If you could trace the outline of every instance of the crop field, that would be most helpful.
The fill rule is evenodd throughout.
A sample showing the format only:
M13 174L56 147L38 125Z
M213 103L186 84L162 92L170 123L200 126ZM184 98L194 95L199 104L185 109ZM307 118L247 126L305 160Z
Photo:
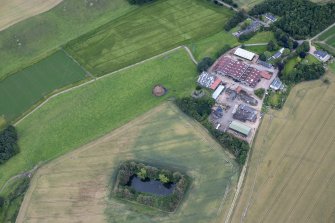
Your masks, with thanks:
M202 0L187 0L183 1L175 0L161 0L154 3L142 6L141 10L135 10L121 17L102 26L97 29L70 42L66 47L67 51L90 71L90 72L99 76L142 60L193 40L201 39L216 33L220 31L225 23L233 13L226 7L219 8Z
M323 48L331 53L335 55L335 26L325 32L317 38L317 45L321 46Z
M42 161L50 160L91 141L121 126L170 98L180 96L189 95L195 87L196 73L195 65L193 64L185 50L182 49L169 54L119 72L113 74L97 80L86 85L51 99L39 109L20 122L17 127L20 138L19 142L20 152L4 164L0 166L0 187L11 177L25 171L29 170ZM165 96L159 98L152 96L152 87L156 84L162 84L169 90Z
M34 177L19 214L17 223L44 222L111 222L126 223L137 222L215 222L226 215L236 184L238 173L238 166L208 134L203 127L182 113L171 103L165 103L126 125L93 142L42 167ZM192 184L187 195L176 213L168 214L155 210L149 207L118 200L114 198L107 199L109 193L108 186L112 175L116 173L119 163L130 159L142 160L159 166L173 168L185 172L192 177Z
M15 74L0 82L0 116L3 116L7 121L11 121L19 116L44 97L57 89L81 80L86 77L85 71L62 51L58 51L50 56L35 64Z
M0 13L0 31L18 22L28 18L35 15L42 13L49 10L61 2L63 0L32 0L28 1L22 0L4 0L1 2Z
M42 59L48 55L58 47L79 36L127 13L138 8L135 6L130 6L126 0L115 0L111 1L101 0L87 0L83 1L73 0L64 0L52 9L46 12L22 21L0 32L0 80ZM56 0L31 0L27 1L19 0L4 0L10 4L15 4L18 2L26 2L23 4L37 4L37 2L44 2L40 6L45 5L49 2L56 2ZM2 3L0 10L6 10ZM0 21L3 21L2 16L0 12ZM39 6L33 6L34 11ZM18 14L23 14L16 8Z
M295 222L300 223L335 222L335 171L333 167L335 156L335 134L333 130L335 126L335 92L334 75L327 74L331 84L324 84L320 81L307 82L294 87L282 111L272 111L265 115L254 145L243 189L231 222L279 222Z

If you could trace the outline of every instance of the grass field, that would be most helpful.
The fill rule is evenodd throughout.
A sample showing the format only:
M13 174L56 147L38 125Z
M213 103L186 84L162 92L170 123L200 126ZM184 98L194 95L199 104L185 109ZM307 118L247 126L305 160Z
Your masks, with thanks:
M26 67L43 58L56 48L81 35L137 8L136 6L130 6L126 0L115 0L111 1L101 0L87 0L83 1L73 0L65 0L49 11L45 13L32 17L16 24L0 32L0 80L9 75L21 69ZM41 2L41 0L29 0L25 4ZM22 0L9 1L12 2L17 2ZM52 0L42 1L49 2ZM0 8L2 11L3 4ZM34 6L34 9L39 8ZM0 12L0 17L2 16Z
M224 7L220 8L210 4L202 0L187 0L183 1L173 0L161 0L154 3L142 6L141 10L136 10L121 17L69 43L66 48L74 57L90 71L99 76L142 60L172 48L195 40L204 38L220 31L225 23L232 14L232 11Z
M180 112L172 103L166 103L152 110L139 118L99 139L42 167L33 179L31 186L24 201L16 223L43 222L119 222L135 223L162 222L216 222L224 218L230 205L236 184L239 170L237 165L208 134L206 130L200 125ZM173 168L186 172L192 179L191 187L176 213L170 214L165 214L147 207L118 200L113 198L108 201L108 185L111 177L117 170L119 164L123 161L130 159L142 160L158 166Z
M335 155L335 134L334 130L335 116L335 87L333 74L328 76L332 83L328 86L320 81L308 82L299 85L293 88L287 101L282 111L272 111L265 115L253 148L247 176L242 193L232 219L232 223L239 222L274 222L278 223L285 222L309 223L314 222L335 222L335 201L333 197L335 190L335 170L333 166Z
M244 50L245 49L249 51L253 52L257 54L261 54L267 51L267 45L262 45L258 46L245 46Z
M72 83L77 82L85 78L85 71L62 51L58 51L45 59L15 74L0 82L0 116L4 116L7 121L11 121L19 116L44 97L56 89L61 88Z
M235 1L238 5L240 7L244 9L249 10L254 6L257 4L261 3L262 2L264 1L262 0L235 0L234 3Z
M195 87L196 73L195 66L189 58L187 54L183 49L170 54L147 62L103 78L67 93L51 99L50 101L17 125L20 141L19 139L20 152L4 164L0 166L0 187L11 177L23 171L31 169L41 161L50 160L93 140L124 124L173 96L189 95ZM169 91L166 96L159 98L154 97L151 92L154 85L159 83L163 84Z
M28 18L35 15L42 13L49 10L61 2L63 0L32 0L28 1L22 0L4 0L1 2L0 13L0 31L18 22Z
M315 43L320 46L334 55L335 55L335 27L332 27L332 28L325 32L317 38L317 42Z
M242 43L246 44L261 43L267 43L272 40L276 40L275 39L273 32L267 31L263 31L265 32L259 32L249 40L248 40Z

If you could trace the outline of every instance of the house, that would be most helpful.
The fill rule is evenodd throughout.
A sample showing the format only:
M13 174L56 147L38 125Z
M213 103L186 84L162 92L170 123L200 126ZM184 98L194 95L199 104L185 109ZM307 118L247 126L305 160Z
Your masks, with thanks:
M229 126L229 128L245 136L248 136L250 134L251 130L252 129L248 126L243 124L243 123L236 121L232 121L232 122Z
M275 22L277 19L278 18L271 13L267 13L264 15L266 19L267 19L271 22Z
M220 85L215 91L212 95L212 98L215 100L218 98L224 89L225 87L222 85Z
M313 54L317 59L323 62L327 62L330 58L330 56L327 52L319 50L316 50Z
M273 81L270 86L271 89L276 90L282 90L284 89L284 85L283 84L277 76Z
M284 48L282 48L274 54L271 58L276 59L280 58L282 55L284 51Z
M267 68L272 69L273 68L272 64L266 62L261 60L258 60L257 63L262 66Z
M239 57L252 61L256 54L249 51L245 50L241 48L237 48L235 52L234 51L234 55L239 56Z
M237 37L237 38L244 34L248 34L249 33L258 31L262 25L262 23L258 20L253 20L251 24L249 25L244 29L234 33L232 34Z

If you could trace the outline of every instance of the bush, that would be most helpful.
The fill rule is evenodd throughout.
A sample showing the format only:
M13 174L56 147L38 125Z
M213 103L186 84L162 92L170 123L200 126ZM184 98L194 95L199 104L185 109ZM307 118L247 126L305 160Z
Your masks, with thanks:
M230 31L233 28L237 26L240 22L244 21L247 17L248 16L246 16L244 11L240 11L234 15L226 24L224 28L226 31Z
M207 57L203 58L198 64L197 67L197 71L200 73L204 71L207 71L214 62L214 60L213 59L209 57Z
M156 0L129 0L127 1L131 4L140 5L150 2L154 1Z
M216 58L218 58L225 53L231 49L231 46L227 44L225 45L224 46L224 47L217 51L215 55Z
M284 81L288 84L292 83L294 84L299 83L303 81L315 80L320 78L325 72L325 70L322 64L317 63L308 65L309 64L304 64L300 63L296 65L294 71L293 71L287 75L283 76L283 81Z
M4 206L5 202L5 199L4 198L0 196L0 209Z
M246 41L252 38L256 33L257 32L248 32L250 33L243 34L239 36L239 41L242 42Z
M261 55L260 53L259 59L262 61L266 61L267 59L266 55L263 53Z
M254 92L257 97L261 99L262 99L265 93L265 89L263 88L258 88L260 89L256 89Z

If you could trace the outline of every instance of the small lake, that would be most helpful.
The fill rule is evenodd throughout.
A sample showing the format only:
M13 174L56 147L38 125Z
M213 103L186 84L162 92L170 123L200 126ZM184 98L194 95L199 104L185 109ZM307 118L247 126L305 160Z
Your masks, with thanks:
M149 193L154 194L160 196L164 196L172 194L175 187L175 183L170 183L164 184L162 183L158 180L152 180L148 179L143 181L143 180L135 175L133 175L130 179L127 185L129 186L138 192Z

